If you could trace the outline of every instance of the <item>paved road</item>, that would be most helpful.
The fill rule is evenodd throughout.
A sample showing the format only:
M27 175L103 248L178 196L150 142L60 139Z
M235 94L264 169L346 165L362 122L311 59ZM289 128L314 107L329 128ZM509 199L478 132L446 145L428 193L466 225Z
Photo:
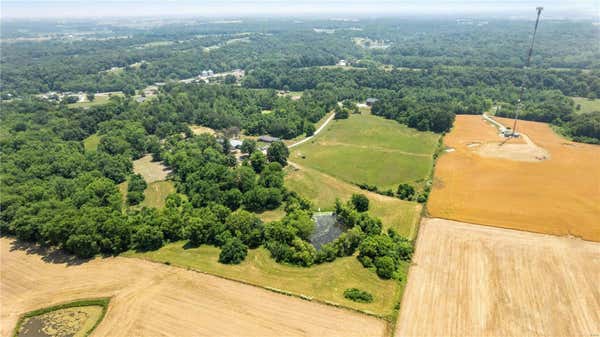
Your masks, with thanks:
M327 126L330 121L334 119L335 115L335 113L333 113L314 133L313 135L303 139L299 141L288 146L288 148L292 148L306 142L311 139L317 135Z

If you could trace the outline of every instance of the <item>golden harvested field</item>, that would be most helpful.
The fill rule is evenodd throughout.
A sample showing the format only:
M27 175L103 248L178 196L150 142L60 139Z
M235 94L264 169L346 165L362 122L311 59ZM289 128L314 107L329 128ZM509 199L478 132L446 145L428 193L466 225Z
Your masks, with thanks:
M571 235L594 241L600 241L600 146L572 142L558 136L544 123L520 121L518 130L526 134L536 147L548 152L546 160L538 149L532 152L530 160L523 160L523 152L517 153L515 160L507 159L505 153L499 153L503 158L490 156L490 151L500 139L495 128L484 121L481 116L458 115L453 129L445 138L446 146L454 148L454 152L444 153L437 162L433 189L428 204L428 210L431 216L468 222L556 235ZM508 144L514 147L527 146L524 140ZM509 120L496 118L508 126ZM484 157L480 154L482 150L486 152Z
M0 268L1 273L0 292L2 307L0 315L0 336L10 336L20 314L36 309L67 301L85 298L112 296L106 316L93 333L94 337L105 336L331 336L384 336L386 329L385 321L354 312L279 294L255 287L187 270L130 258L113 258L97 259L84 263L70 260L70 264L63 262L66 257L58 253L40 255L32 251L40 249L26 245L20 249L15 249L15 240L0 237Z
M422 223L396 330L395 336L596 336L600 333L600 244L576 239L475 225L440 219L424 219Z

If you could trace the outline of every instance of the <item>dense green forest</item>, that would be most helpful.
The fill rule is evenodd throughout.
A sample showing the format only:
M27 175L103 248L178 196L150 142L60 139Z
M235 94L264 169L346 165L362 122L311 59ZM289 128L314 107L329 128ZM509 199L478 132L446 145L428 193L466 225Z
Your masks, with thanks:
M310 20L304 21L247 19L235 24L212 24L192 19L184 22L174 22L170 24L138 27L125 25L89 22L2 22L3 38L1 45L3 51L0 61L2 91L16 95L53 91L111 91L140 88L152 83L191 77L206 69L222 71L238 68L248 69L297 68L314 66L333 65L340 59L353 60L355 65L361 67L382 64L410 68L427 69L437 66L520 67L524 64L531 25L528 21L477 20L471 24L443 19L384 19L350 22L323 20ZM539 35L533 62L534 68L599 69L600 52L597 47L598 27L589 22L545 21ZM123 72L106 72L113 67L125 67ZM374 48L378 45L372 41L382 41L387 48ZM141 67L130 67L141 60L147 62ZM358 39L368 39L369 43L355 43ZM597 93L597 86L587 91Z
M363 196L359 202L338 203L337 208L341 220L350 230L318 252L308 240L315 227L311 217L310 202L285 189L283 167L287 162L288 150L282 142L272 144L265 155L252 146L246 145L250 156L239 166L227 143L207 134L194 136L181 121L190 110L173 108L186 93L174 89L160 98L161 103L139 105L130 100L116 98L107 105L84 110L38 100L22 100L4 104L2 124L9 127L9 136L1 139L2 189L0 231L23 240L61 247L81 257L89 257L99 254L117 254L129 249L146 250L158 249L166 242L189 240L191 245L210 244L222 247L221 263L239 263L244 259L247 249L265 245L277 261L307 266L334 260L338 256L348 256L359 250L361 262L383 278L399 277L395 274L401 262L409 259L412 252L412 243L392 232L383 235L381 221L367 215L368 201ZM132 160L149 151L170 168L179 193L168 196L165 209L125 208L117 184L130 180L128 199L136 199L130 194L140 190L133 185L146 185L141 176L132 174ZM287 214L281 221L263 223L253 212L275 209L283 205ZM85 151L81 140L96 132L101 136L97 151ZM229 88L246 94L249 89Z
M444 133L451 129L456 114L480 114L494 107L497 115L512 117L522 80L527 88L521 118L552 123L575 140L600 144L600 112L575 114L572 96L600 98L600 51L594 47L599 28L589 22L545 21L531 69L522 70L531 22L489 20L467 24L447 20L309 21L300 22L253 20L232 24L207 24L195 21L144 27L89 22L53 23L2 22L0 141L1 180L0 231L22 239L64 248L82 257L118 253L131 249L157 249L167 242L187 239L192 245L211 244L222 247L220 262L240 263L248 250L263 245L278 262L308 266L357 253L361 263L384 278L395 278L399 264L411 258L412 244L394 232L382 233L382 222L368 214L368 202L359 196L336 204L336 214L349 231L317 251L308 239L314 229L309 201L283 187L283 170L289 153L283 142L275 142L264 154L248 143L243 147L247 157L239 166L227 139L208 135L194 135L189 126L194 123L220 130L240 130L249 135L269 134L286 140L315 132L315 124L333 109L339 119L357 111L355 104L376 97L372 113L420 130ZM169 196L164 209L126 207L118 185L128 180L127 200L131 206L140 202L147 183L132 171L132 161L148 153L169 167L178 192ZM124 92L100 104L82 108L33 96L47 91ZM245 78L224 83L179 83L175 81L196 76L204 70L227 71L238 68L245 69ZM139 103L131 94L158 81L164 82L155 98ZM264 223L254 213L283 207L287 215L279 221ZM93 134L100 138L96 151L86 151L82 141ZM296 99L277 91L303 91ZM353 66L332 66L342 59L348 60Z

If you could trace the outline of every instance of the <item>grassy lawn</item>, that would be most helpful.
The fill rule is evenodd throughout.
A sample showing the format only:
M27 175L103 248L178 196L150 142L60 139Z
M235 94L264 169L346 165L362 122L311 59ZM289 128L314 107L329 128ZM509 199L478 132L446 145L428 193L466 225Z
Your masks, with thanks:
M580 97L571 97L574 101L576 107L578 104L582 107L581 108L580 110L574 110L576 114L585 113L596 111L600 111L600 99L591 99Z
M140 205L142 206L158 208L163 208L165 203L166 197L170 194L176 192L175 186L172 181L167 180L165 181L158 181L148 184L148 186L144 192L145 198Z
M267 210L257 214L260 219L264 222L268 222L277 221L281 219L285 216L285 210L281 207L274 210Z
M105 104L109 102L109 98L111 98L107 95L101 95L103 96L98 95L93 101L89 102L89 101L73 103L72 104L68 104L69 107L76 108L88 107Z
M100 140L100 136L98 134L94 134L83 140L83 142L85 151L91 152L96 151L98 145Z
M293 149L291 153L290 160L305 166L313 168L350 183L366 183L375 185L382 189L395 189L399 183L417 181L429 176L433 162L432 156L436 148L439 135L427 132L421 132L411 129L396 122L371 115L367 113L356 115L351 115L349 119L334 121L314 139Z
M381 315L389 315L400 298L406 277L400 282L392 280L381 280L374 272L364 268L354 256L350 257L339 258L333 262L314 266L307 268L278 264L270 257L270 253L263 247L249 251L245 261L238 265L226 265L218 263L219 248L205 245L198 248L184 248L186 242L175 242L167 245L156 251L143 253L127 252L125 256L141 258L159 262L168 262L172 265L196 270L264 287L274 288L324 301L328 301L348 307L370 312ZM368 304L353 302L344 298L343 293L345 289L354 287L367 291L374 295L374 301ZM405 276L408 269L408 263L401 267Z
M416 226L419 220L422 206L415 202L404 201L396 198L384 196L360 189L354 185L345 182L307 167L299 167L298 169L292 168L286 169L285 185L289 189L296 192L312 201L315 210L328 211L333 210L335 199L348 200L353 193L363 193L370 199L370 208L369 212L373 215L381 219L385 228L392 228L402 235L411 239L415 238L416 232Z

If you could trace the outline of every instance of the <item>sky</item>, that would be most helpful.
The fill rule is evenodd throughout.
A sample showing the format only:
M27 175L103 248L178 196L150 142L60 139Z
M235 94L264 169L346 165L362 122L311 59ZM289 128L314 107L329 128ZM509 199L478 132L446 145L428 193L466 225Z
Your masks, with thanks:
M361 16L419 16L423 15L444 16L450 15L502 17L528 17L535 12L535 6L545 6L544 15L550 18L583 18L599 20L600 14L600 0L541 0L537 1L525 0L374 0L262 0L88 0L0 0L0 15L1 19L14 18L59 18L153 16L198 16L207 17L290 16L318 16L322 17Z

